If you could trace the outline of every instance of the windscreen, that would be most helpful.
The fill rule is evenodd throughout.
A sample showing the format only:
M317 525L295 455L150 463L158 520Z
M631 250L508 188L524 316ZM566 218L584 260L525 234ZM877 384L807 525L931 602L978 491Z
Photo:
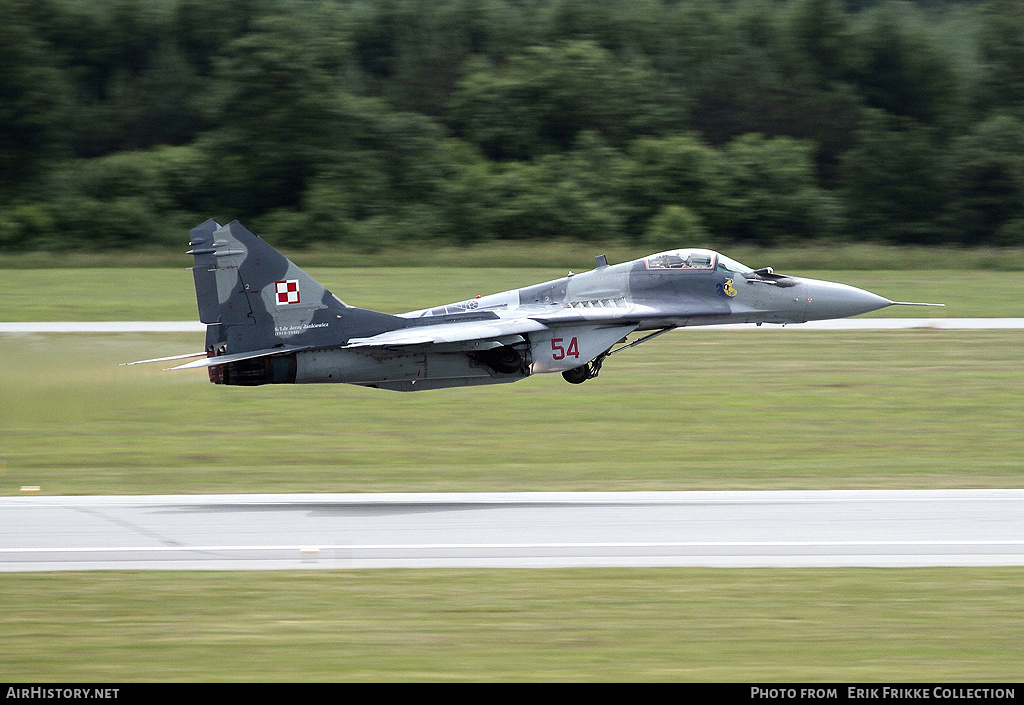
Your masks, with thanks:
M719 254L717 268L719 270L737 273L748 273L753 271L751 268L723 255Z

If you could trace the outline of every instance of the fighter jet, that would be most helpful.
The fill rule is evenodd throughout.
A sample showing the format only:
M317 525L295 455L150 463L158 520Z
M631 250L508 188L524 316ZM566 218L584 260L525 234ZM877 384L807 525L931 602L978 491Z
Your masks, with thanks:
M143 361L148 362L205 357L170 369L207 368L212 383L245 386L285 383L346 383L389 390L408 391L511 382L541 373L561 373L565 380L576 385L597 377L607 358L676 328L733 323L782 324L848 317L895 305L933 305L894 301L848 285L778 274L770 268L753 269L709 249L677 249L618 264L609 264L604 254L596 257L593 270L518 289L396 315L349 306L236 220L224 226L211 219L190 231L199 318L207 327L205 352ZM631 333L642 336L628 343Z

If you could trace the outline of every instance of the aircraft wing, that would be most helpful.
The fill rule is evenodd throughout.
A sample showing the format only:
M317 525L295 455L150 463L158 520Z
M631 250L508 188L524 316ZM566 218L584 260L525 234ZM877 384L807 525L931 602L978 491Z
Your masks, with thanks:
M658 315L658 310L649 307L633 305L603 308L554 306L520 307L515 313L494 319L421 325L391 331L370 337L350 339L343 347L349 348L366 347L387 347L453 344L469 344L547 330L553 327L580 325L594 325L602 328L612 325L634 325L641 320Z
M517 317L450 323L403 328L364 338L352 338L342 347L375 347L455 343L501 338L507 336L539 331L547 329L547 325L531 318Z

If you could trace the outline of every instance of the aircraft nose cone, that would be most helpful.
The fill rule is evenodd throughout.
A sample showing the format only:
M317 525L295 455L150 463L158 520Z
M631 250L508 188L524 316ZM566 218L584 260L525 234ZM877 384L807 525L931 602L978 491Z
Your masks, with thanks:
M842 318L858 315L883 308L892 304L890 300L862 289L838 283L806 279L807 320L820 320Z

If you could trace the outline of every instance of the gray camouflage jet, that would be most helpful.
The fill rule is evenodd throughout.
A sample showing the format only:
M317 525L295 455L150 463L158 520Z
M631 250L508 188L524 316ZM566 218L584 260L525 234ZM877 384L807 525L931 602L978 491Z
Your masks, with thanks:
M271 383L346 383L392 390L409 391L518 381L534 374L557 372L576 385L597 376L606 358L676 328L732 323L781 324L848 317L896 304L929 305L895 302L852 286L777 274L770 268L752 269L707 248L673 250L614 265L598 255L594 270L531 286L441 306L394 315L349 306L237 221L224 226L211 219L190 231L199 318L207 327L205 352L144 361L150 362L206 356L170 369L208 368L210 381L223 385L259 385ZM627 344L627 335L646 334Z

